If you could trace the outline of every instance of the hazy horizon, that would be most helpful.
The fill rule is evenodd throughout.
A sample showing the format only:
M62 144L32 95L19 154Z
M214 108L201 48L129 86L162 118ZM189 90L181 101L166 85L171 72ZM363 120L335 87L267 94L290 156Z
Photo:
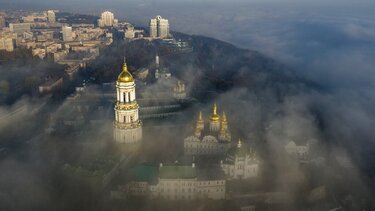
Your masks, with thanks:
M173 1L166 0L158 1L151 0L139 1L90 1L90 7L85 7L85 1L39 1L22 0L18 1L0 1L2 8L56 9L69 12L77 12L98 15L104 10L111 10L119 20L125 20L139 26L147 26L148 19L158 14L169 19L172 30L190 34L203 35L219 39L233 44L240 47L259 51L295 69L303 75L315 81L331 87L331 82L341 86L371 86L375 78L361 75L368 73L374 63L369 55L374 52L375 46L374 38L375 34L375 15L371 7L375 2L367 1L323 1L305 2L285 0L255 1L235 1L237 4L231 4L226 1ZM341 65L339 61L346 62L348 57L353 57L355 65ZM357 65L363 65L363 70L352 72L349 68L357 67ZM338 74L331 72L343 68ZM335 58L335 64L331 63L331 58ZM350 84L344 81L348 79L352 80ZM341 81L337 81L338 76Z
M247 138L244 143L258 144L272 164L270 172L275 171L274 191L285 190L293 192L300 188L307 197L315 187L304 187L304 182L324 186L340 186L335 193L327 193L327 199L338 193L347 191L348 195L342 196L337 204L363 202L363 198L373 198L375 163L372 158L375 151L375 58L375 1L346 1L256 0L205 0L159 0L108 0L0 0L0 10L14 9L37 10L54 9L67 12L98 15L105 10L113 12L116 18L146 28L150 18L159 15L169 20L170 30L193 35L201 35L225 41L240 48L254 50L264 55L231 48L221 43L195 37L187 40L202 49L191 48L192 53L183 53L171 58L161 56L173 71L173 83L178 80L186 82L189 92L200 92L206 83L212 86L209 92L215 92L214 99L196 100L195 104L177 118L171 117L167 127L158 119L148 125L157 125L150 133L144 132L148 139L148 150L155 150L149 157L166 158L170 154L177 154L179 145L182 150L186 131L193 129L198 110L203 110L207 118L212 109L211 100L218 103L220 111L227 112L231 130ZM42 161L29 160L0 162L0 168L5 175L0 175L0 185L10 180L14 183L6 186L11 193L13 185L19 188L19 193L22 197L35 190L40 191L35 204L43 204L50 197L50 190L40 178L35 166L48 169L44 164L57 162L63 154L56 153L54 141L61 139L67 142L63 152L69 154L73 150L80 161L82 154L95 157L97 152L103 149L107 139L112 139L113 114L104 124L90 128L89 124L79 129L88 130L76 137L78 143L66 141L64 131L49 143L54 150L45 154L41 152L29 153ZM121 38L100 51L100 56L88 66L88 70L98 74L92 75L86 73L85 77L92 79L109 77L121 70L110 67L119 61L127 44L140 43L133 51L141 50L132 59L143 57L131 71L146 67L153 71L156 48L147 41L126 42ZM290 141L304 141L313 143L313 153L306 164L301 165L278 158ZM37 100L20 97L13 105L0 105L0 113L11 113L23 104L29 110L47 100L38 96ZM0 72L7 73L49 71L54 68L45 65L33 66L21 63L11 69L0 65ZM164 92L157 79L151 83L140 83L144 96L159 99L158 93ZM101 80L88 85L89 93L86 97L99 96ZM340 187L346 182L338 179L354 178L353 187ZM186 124L186 128L178 130L171 129L177 122ZM70 109L69 100L63 99L59 108ZM313 168L306 170L306 181L299 177L310 163ZM36 118L20 115L11 123L16 125L19 120L25 118ZM23 192L24 180L31 188ZM361 193L356 200L351 198L357 191ZM213 84L231 87L222 90ZM296 170L290 179L288 169ZM50 162L41 158L55 156ZM292 203L299 204L299 194ZM5 117L0 123L9 124ZM107 110L114 111L112 103ZM55 112L63 116L65 111ZM198 87L193 86L198 78ZM157 164L158 159L150 159ZM44 142L40 148L44 149Z

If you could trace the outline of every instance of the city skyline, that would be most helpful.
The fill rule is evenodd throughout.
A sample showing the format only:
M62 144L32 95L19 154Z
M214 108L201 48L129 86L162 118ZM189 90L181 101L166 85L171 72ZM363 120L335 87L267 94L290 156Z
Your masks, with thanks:
M372 157L375 147L373 127L375 120L372 104L375 100L373 67L375 16L369 12L372 5L364 1L352 7L349 0L342 4L330 2L299 3L295 1L236 1L232 2L194 1L129 1L126 10L121 11L126 4L118 0L109 3L119 6L110 10L100 5L105 3L97 0L85 8L67 9L85 3L81 1L59 3L47 2L44 9L4 10L0 15L6 22L0 33L0 210L47 210L53 209L84 210L328 210L371 210L375 207L373 186L375 168Z

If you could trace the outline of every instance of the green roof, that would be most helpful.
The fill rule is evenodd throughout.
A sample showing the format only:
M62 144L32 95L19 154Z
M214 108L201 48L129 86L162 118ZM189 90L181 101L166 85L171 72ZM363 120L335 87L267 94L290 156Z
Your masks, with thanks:
M170 166L163 166L159 168L159 177L163 179L189 179L196 178L197 174L196 173L196 168L189 165L189 166L176 165L172 165Z
M155 181L156 181L158 174L158 168L155 166L151 165L141 164L142 165L138 165L130 169L131 174L135 177L137 181L145 181L151 183Z

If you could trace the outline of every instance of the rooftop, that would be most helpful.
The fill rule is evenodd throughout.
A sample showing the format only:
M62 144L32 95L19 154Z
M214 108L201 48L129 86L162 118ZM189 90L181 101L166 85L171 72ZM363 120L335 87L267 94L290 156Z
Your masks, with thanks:
M197 175L196 168L191 166L190 164L189 166L183 165L170 165L168 166L163 166L159 168L159 177L163 179L192 179L197 177Z

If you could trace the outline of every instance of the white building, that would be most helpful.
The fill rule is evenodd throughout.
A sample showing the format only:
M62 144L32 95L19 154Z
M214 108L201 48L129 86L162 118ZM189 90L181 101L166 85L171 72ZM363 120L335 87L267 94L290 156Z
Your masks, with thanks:
M223 114L221 118L217 113L217 107L214 103L213 111L211 115L207 124L206 123L203 118L202 112L200 112L196 124L194 135L185 138L184 143L184 149L185 155L209 155L222 154L226 152L230 148L231 144L231 134L228 127L228 123L226 115L223 111Z
M10 31L18 34L19 36L23 34L24 32L32 30L31 29L31 24L29 23L12 23L10 24L9 25Z
M56 21L56 16L54 11L52 10L48 10L47 12L47 16L48 22L53 23L57 22Z
M297 145L294 141L290 141L285 147L285 149L286 153L292 156L294 156L301 159L306 159L308 155L310 147L308 143L305 145Z
M37 56L41 59L44 59L46 56L46 50L43 48L36 48L32 49L32 54L33 56Z
M134 26L129 25L127 26L126 27L124 34L125 39L131 39L135 38L135 33Z
M63 26L65 27L62 27L62 31L63 39L64 42L68 42L73 41L73 34L72 27L67 26Z
M150 167L147 168L141 167L140 175L143 179L131 182L126 185L125 190L122 191L134 196L149 196L152 198L160 198L172 200L184 200L205 199L207 198L216 200L225 199L226 189L226 182L220 172L211 169L201 170L197 169L194 163L191 165L181 165L177 164L169 165L164 165L161 163L158 169L150 171Z
M173 90L174 92L173 91L174 98L179 99L177 100L182 100L186 98L186 90L185 83L179 80L178 81Z
M221 161L221 167L229 179L245 179L257 177L259 172L259 160L254 150L242 145L241 140L239 140L237 145L229 150L224 161Z
M157 16L154 18L149 20L149 29L150 37L155 38L161 38L161 39L170 37L169 26L169 22L167 19L163 19L161 16Z
M139 142L142 138L142 124L139 118L139 106L136 100L135 87L135 83L133 77L127 68L125 61L124 60L123 70L120 74L116 83L117 95L117 101L115 107L114 137L115 141L122 143L134 143Z
M114 14L108 11L106 11L101 14L101 18L99 19L98 20L98 26L100 27L104 27L117 26L118 24L118 20L114 18Z

